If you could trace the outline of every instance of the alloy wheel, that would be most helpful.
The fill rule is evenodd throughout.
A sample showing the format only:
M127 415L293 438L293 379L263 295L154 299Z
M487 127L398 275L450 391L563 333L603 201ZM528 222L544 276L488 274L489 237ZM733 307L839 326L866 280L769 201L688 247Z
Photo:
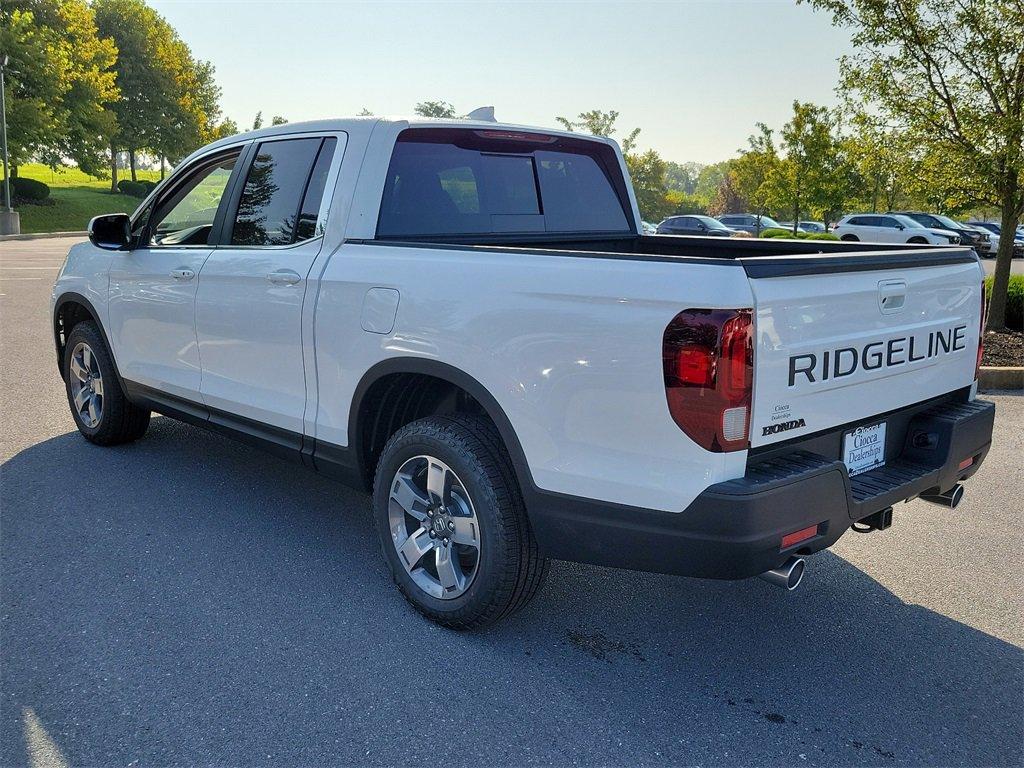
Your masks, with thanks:
M481 540L478 519L468 491L452 468L436 457L421 455L406 460L395 474L391 484L388 506L389 530L400 562L416 585L426 593L438 599L454 599L464 594L471 584L479 569Z
M98 426L102 417L103 409L104 384L95 353L87 343L81 342L75 346L71 356L70 367L70 384L73 406L83 424L90 429Z

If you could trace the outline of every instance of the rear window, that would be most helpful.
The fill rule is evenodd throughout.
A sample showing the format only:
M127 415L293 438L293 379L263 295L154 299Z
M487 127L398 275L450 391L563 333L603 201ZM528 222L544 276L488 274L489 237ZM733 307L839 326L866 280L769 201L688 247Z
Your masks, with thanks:
M607 145L576 139L500 131L448 129L414 129L403 132L396 143L386 178L377 231L378 237L406 237L500 233L560 232L631 232L625 203L625 188L613 149Z

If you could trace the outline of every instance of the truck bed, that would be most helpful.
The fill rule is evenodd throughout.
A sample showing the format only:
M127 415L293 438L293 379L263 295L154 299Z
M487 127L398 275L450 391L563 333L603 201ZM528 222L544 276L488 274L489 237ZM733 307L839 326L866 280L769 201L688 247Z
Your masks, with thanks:
M733 261L739 262L751 278L873 269L893 269L977 261L977 256L971 248L957 246L944 247L879 243L787 239L727 238L671 235L579 236L523 235L422 236L414 239L382 239L351 241L366 244L400 244L407 247L454 249L524 250L555 255L642 260L685 260L690 263Z

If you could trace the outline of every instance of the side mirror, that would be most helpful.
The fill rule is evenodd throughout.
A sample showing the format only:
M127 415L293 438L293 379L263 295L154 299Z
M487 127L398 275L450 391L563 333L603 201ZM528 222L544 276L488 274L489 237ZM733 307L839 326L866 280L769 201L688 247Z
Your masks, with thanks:
M93 217L88 226L88 234L90 242L97 247L108 250L127 250L130 244L131 236L131 226L130 217L125 213L117 213Z
M903 231L901 230L905 230L905 226L901 224L897 224L897 229Z

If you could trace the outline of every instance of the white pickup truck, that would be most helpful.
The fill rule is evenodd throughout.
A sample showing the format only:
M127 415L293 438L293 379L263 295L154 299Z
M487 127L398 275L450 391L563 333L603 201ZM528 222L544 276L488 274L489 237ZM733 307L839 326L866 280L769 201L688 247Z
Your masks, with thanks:
M495 621L525 604L539 590L551 558L709 578L736 579L759 575L790 589L801 581L805 556L830 546L847 531L888 528L895 503L918 497L953 507L990 446L994 408L975 398L983 303L981 266L970 248L644 235L623 157L610 139L486 122L367 118L283 125L218 141L186 158L134 213L98 217L90 223L90 242L72 247L53 290L52 323L57 356L74 419L86 439L105 446L141 438L153 411L232 435L374 492L373 509L384 556L402 593L420 612L449 627L473 627Z

